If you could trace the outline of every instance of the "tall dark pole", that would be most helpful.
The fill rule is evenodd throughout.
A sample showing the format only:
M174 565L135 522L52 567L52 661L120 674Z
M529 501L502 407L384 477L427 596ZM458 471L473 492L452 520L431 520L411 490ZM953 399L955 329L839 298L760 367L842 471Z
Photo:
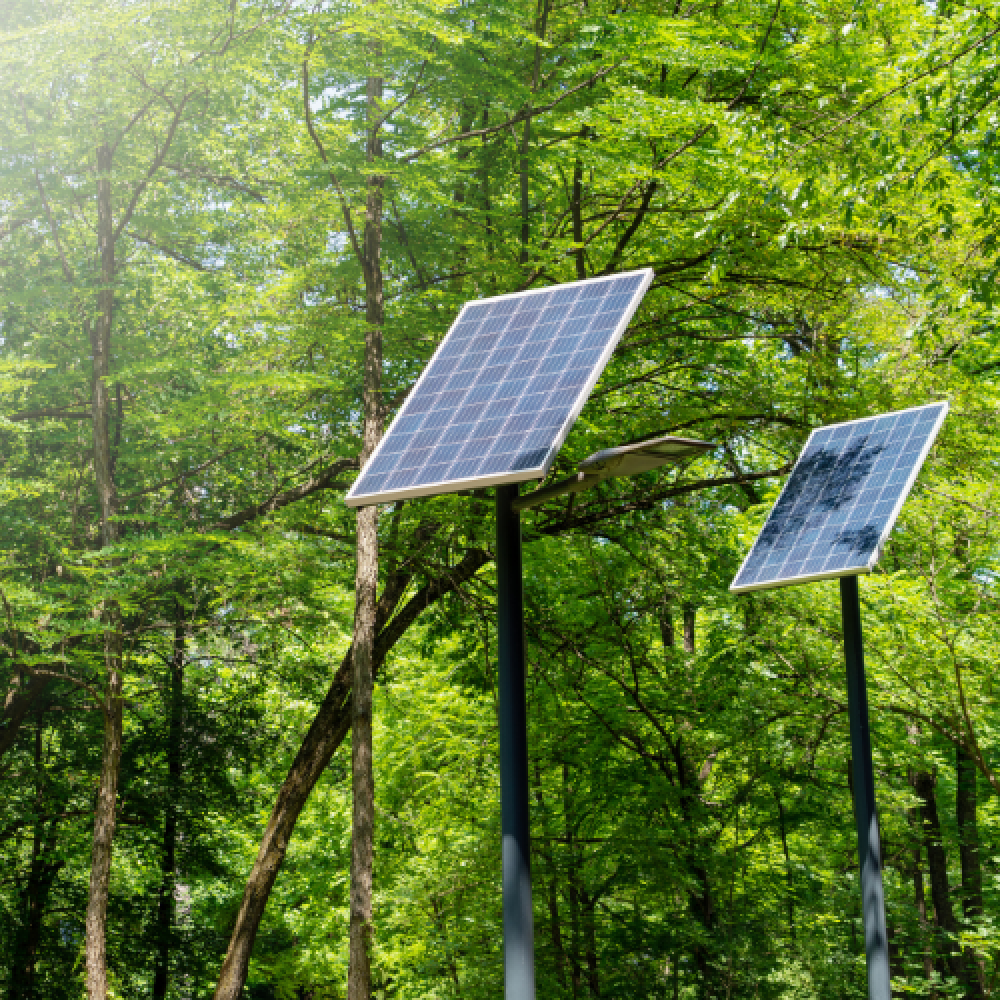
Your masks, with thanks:
M876 808L873 767L863 653L861 614L857 576L847 576L840 579L842 613L847 679L855 809L861 877L862 907L870 1000L890 1000L891 992L879 830Z
M498 684L502 827L505 1000L535 1000L532 903L530 868L529 793L521 545L519 513L510 506L519 494L519 485L498 485L496 492L498 619Z

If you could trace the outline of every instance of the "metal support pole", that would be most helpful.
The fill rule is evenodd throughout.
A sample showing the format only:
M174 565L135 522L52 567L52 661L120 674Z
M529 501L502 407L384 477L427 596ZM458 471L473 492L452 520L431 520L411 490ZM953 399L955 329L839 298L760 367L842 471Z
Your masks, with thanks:
M529 790L522 582L521 537L518 511L512 509L512 502L519 496L519 485L499 485L496 490L499 732L502 816L503 896L505 1000L535 1000L532 903L530 868Z
M870 1000L891 1000L889 959L886 926L879 829L876 808L873 767L863 653L861 614L857 576L847 576L840 579L841 598L847 680L855 809L861 877L862 907Z

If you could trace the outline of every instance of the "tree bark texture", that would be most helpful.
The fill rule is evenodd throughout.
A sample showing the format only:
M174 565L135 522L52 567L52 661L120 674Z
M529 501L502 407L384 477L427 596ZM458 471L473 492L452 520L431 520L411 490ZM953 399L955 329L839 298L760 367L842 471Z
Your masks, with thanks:
M913 779L914 788L921 801L920 810L921 822L930 878L931 897L935 915L935 920L940 932L939 937L941 955L949 973L958 978L963 978L963 964L955 951L954 936L958 934L959 929L953 910L947 870L947 859L943 844L939 817L936 800L935 777L928 771L915 772Z
M107 1000L106 924L122 741L122 639L119 607L112 600L103 607L105 679L102 707L104 722L101 777L96 797L90 880L85 937L86 963L86 986L89 1000ZM100 538L102 549L113 545L117 538L115 489L110 439L110 399L107 382L110 370L115 265L114 232L111 197L112 153L106 144L97 149L98 252L100 265L100 286L97 297L97 315L91 327L93 358L92 395L92 426L95 483L100 521Z
M983 913L982 872L979 845L978 820L977 770L975 760L959 746L956 750L956 818L959 834L963 915L967 924L974 923ZM967 947L964 952L969 997L978 999L985 994L985 969L982 956L977 954L974 949Z
M16 742L22 725L29 715L39 704L51 681L49 677L32 677L26 680L22 676L8 694L0 721L3 725L0 729L0 759Z
M164 807L164 824L162 845L161 882L157 907L155 934L156 951L152 989L152 1000L165 1000L169 981L169 964L176 904L175 895L177 876L176 850L178 805L182 772L183 695L185 658L185 636L182 606L177 602L174 609L176 615L172 656L169 668L168 728L167 739L167 792Z
M33 828L31 858L27 879L20 892L18 920L13 943L9 1000L36 1000L35 973L41 939L43 920L47 899L55 878L66 862L52 859L56 843L56 821L51 821L47 826L41 819L37 819ZM35 808L39 817L43 811L45 795L42 746L43 728L42 716L40 712L34 734Z
M352 838L348 984L347 1000L371 1000L371 960L373 929L372 884L374 828L374 784L372 727L372 709L374 678L374 651L377 634L376 610L378 581L378 506L361 507L357 516L355 616L352 667ZM375 174L369 176L364 233L364 254L363 267L366 291L366 327L363 398L363 438L360 462L362 468L377 446L382 432L382 403L381 399L383 302L381 257L383 177ZM367 78L366 100L369 129L367 159L372 164L382 157L377 123L382 111L383 80L374 75ZM379 46L373 42L372 55L377 60L380 54Z
M88 1000L107 1000L106 924L116 812L116 802L122 744L122 678L120 670L111 671L103 704L104 728L101 775L96 802L85 938L86 956L86 981ZM119 636L112 620L105 637L106 658L113 662L120 658L120 650L116 648Z
M256 936L269 896L281 867L299 815L317 781L351 728L352 716L352 647L346 653L321 705L302 742L289 771L279 791L248 880L212 1000L240 1000ZM378 638L374 649L373 678L394 645L424 609L472 577L491 558L484 550L472 549L447 573L424 586L397 613L392 614L412 578L403 576L388 582L377 607Z
M110 402L108 382L110 371L111 339L115 270L114 226L111 199L111 182L112 154L107 144L97 149L98 253L100 265L100 285L97 295L97 315L91 327L93 360L92 385L92 422L94 471L100 517L101 545L106 547L114 543L116 535L114 520L116 499L113 475L110 435Z
M696 609L690 604L683 605L683 648L686 653L695 653L695 635Z
M520 240L521 244L520 263L525 265L530 257L531 219L530 190L530 163L528 155L531 141L531 105L529 104L524 122L519 161L519 174L521 229ZM549 10L549 0L539 0L536 18L535 33L539 40L544 40L547 30L547 21ZM535 47L531 86L532 94L538 89L542 51L541 45L536 43Z
M571 208L574 248L573 252L577 279L583 281L586 277L586 263L585 250L583 242L583 219L582 214L583 192L583 162L578 156L574 164L571 201Z

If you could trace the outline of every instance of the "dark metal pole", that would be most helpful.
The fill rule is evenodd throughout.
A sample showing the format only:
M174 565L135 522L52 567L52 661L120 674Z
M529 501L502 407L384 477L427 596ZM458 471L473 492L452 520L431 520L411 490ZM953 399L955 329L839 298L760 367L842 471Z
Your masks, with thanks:
M873 767L863 653L861 614L857 576L847 576L840 579L842 613L847 679L855 809L861 877L862 907L870 1000L891 1000L891 991L879 830L876 808Z
M498 616L498 684L502 830L505 1000L535 1000L532 903L530 869L529 795L521 544L519 513L510 506L519 494L519 485L498 485L496 493Z

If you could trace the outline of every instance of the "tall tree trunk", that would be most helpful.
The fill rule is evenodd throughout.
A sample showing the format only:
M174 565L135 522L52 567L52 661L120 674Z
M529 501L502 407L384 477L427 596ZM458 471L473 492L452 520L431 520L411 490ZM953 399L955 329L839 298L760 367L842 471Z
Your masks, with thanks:
M913 859L914 903L917 911L924 971L925 976L929 983L933 976L933 949L926 909L926 901L923 876L921 865L921 850L918 845L913 852ZM912 815L912 821L915 827L918 822L916 815L916 810L908 810ZM931 1000L936 996L936 991L931 990Z
M779 815L780 833L785 861L787 906L789 935L793 942L795 938L793 877L788 844L784 809L780 794L776 795Z
M352 676L352 837L348 1000L371 1000L371 959L373 928L372 883L374 823L374 789L372 719L378 573L378 506L361 507L357 516L356 597ZM362 467L373 452L382 434L381 386L384 312L381 257L383 177L374 173L369 177L364 234L363 263L366 292L366 329L364 375ZM377 74L367 78L368 163L379 161L382 153L377 123L382 111L383 79ZM380 60L380 46L372 43L373 62Z
M982 870L980 858L977 809L978 804L976 763L960 746L956 751L956 817L959 833L963 915L967 923L973 923L983 914ZM968 997L980 998L984 995L985 971L982 959L972 948L966 948L964 954L968 984Z
M15 938L13 970L9 1000L44 1000L35 990L35 972L40 949L44 915L49 895L56 876L66 862L46 860L52 853L55 847L55 823L43 839L41 828L34 833L32 859L28 881L23 895L22 923Z
M708 871L698 858L699 847L692 832L689 837L685 852L685 859L690 874L688 900L690 912L703 929L700 938L693 943L694 963L698 970L701 995L706 998L714 996L714 972L709 951L704 942L710 940L714 931L715 919L711 879ZM697 768L691 761L682 736L677 736L670 746L678 777L681 810L687 829L693 832L696 826L696 816L700 803L700 782ZM687 654L695 653L696 608L686 601L682 606L682 649ZM669 604L665 603L660 618L661 635L665 646L673 647L675 643L675 630L669 610ZM678 725L683 729L689 729L690 725L681 718Z
M583 281L586 277L586 266L585 251L583 243L582 197L583 189L583 165L582 161L578 155L574 163L573 181L571 201L572 226L574 247L573 252L577 279ZM587 135L586 127L583 132L583 137Z
M165 1000L169 981L169 964L175 912L177 822L182 766L183 695L185 658L185 632L182 606L178 599L175 603L175 622L172 655L169 668L168 730L167 737L167 785L162 846L161 879L156 919L155 940L156 950L151 1000Z
M86 984L89 1000L107 1000L106 923L122 740L122 639L119 607L114 601L106 601L103 609L105 678L102 706L104 725L101 778L96 798L91 868L85 938L86 962ZM117 505L110 440L110 400L107 381L110 372L115 266L111 188L112 153L106 144L97 149L98 241L101 286L97 298L97 315L92 326L93 375L92 382L92 416L94 471L100 521L100 537L102 549L113 545L117 537L115 518Z
M581 994L582 972L580 957L580 904L578 852L575 837L574 813L572 797L573 791L570 781L569 763L563 762L563 808L567 849L567 876L570 917L570 943L568 955L570 970L570 980L573 1000L578 1000Z
M88 903L86 919L86 983L89 1000L107 1000L106 925L115 821L117 791L122 745L122 679L120 669L110 671L103 703L104 733L101 776L96 800ZM117 647L115 621L111 619L105 637L105 658L112 662L121 657Z
M519 172L521 231L520 237L521 247L519 260L521 264L527 263L530 257L531 222L530 215L530 167L528 155L531 141L531 103L529 103L524 123L519 160ZM538 40L544 40L547 30L547 21L549 10L549 0L538 0L535 29ZM538 87L542 53L541 44L535 44L532 72L531 89L533 94Z
M669 596L665 596L662 603L659 618L659 623L662 643L665 649L674 649L676 641L674 623L672 612L671 600Z
M45 793L42 756L43 728L42 713L39 713L34 735L35 807L36 818L33 829L31 857L27 880L20 894L19 919L14 937L9 1000L36 1000L35 981L35 970L40 942L46 901L56 875L65 862L48 860L55 845L55 822L51 823L47 835L42 817Z
M16 742L22 725L32 711L37 708L51 681L50 677L35 677L27 678L15 671L0 717L0 759Z
M921 800L920 810L924 844L928 860L932 900L936 923L940 931L939 937L942 956L951 975L962 979L964 971L963 964L955 951L954 941L959 929L953 910L947 870L947 860L942 840L940 822L936 804L935 779L929 772L916 772L913 778L914 789Z
M112 545L116 539L115 515L116 511L116 494L112 464L110 429L111 407L108 380L110 372L111 339L114 298L115 263L114 226L111 199L112 153L106 144L97 149L98 237L98 252L100 264L100 287L97 294L97 312L92 328L93 371L92 376L92 425L94 470L100 520L101 547Z
M595 998L600 997L596 935L596 907L598 896L592 895L588 892L581 892L581 901L583 909L583 918L585 941L585 952L587 968L587 982L590 996Z
M695 649L695 634L696 610L691 604L684 604L683 609L683 648L686 653L694 653Z

